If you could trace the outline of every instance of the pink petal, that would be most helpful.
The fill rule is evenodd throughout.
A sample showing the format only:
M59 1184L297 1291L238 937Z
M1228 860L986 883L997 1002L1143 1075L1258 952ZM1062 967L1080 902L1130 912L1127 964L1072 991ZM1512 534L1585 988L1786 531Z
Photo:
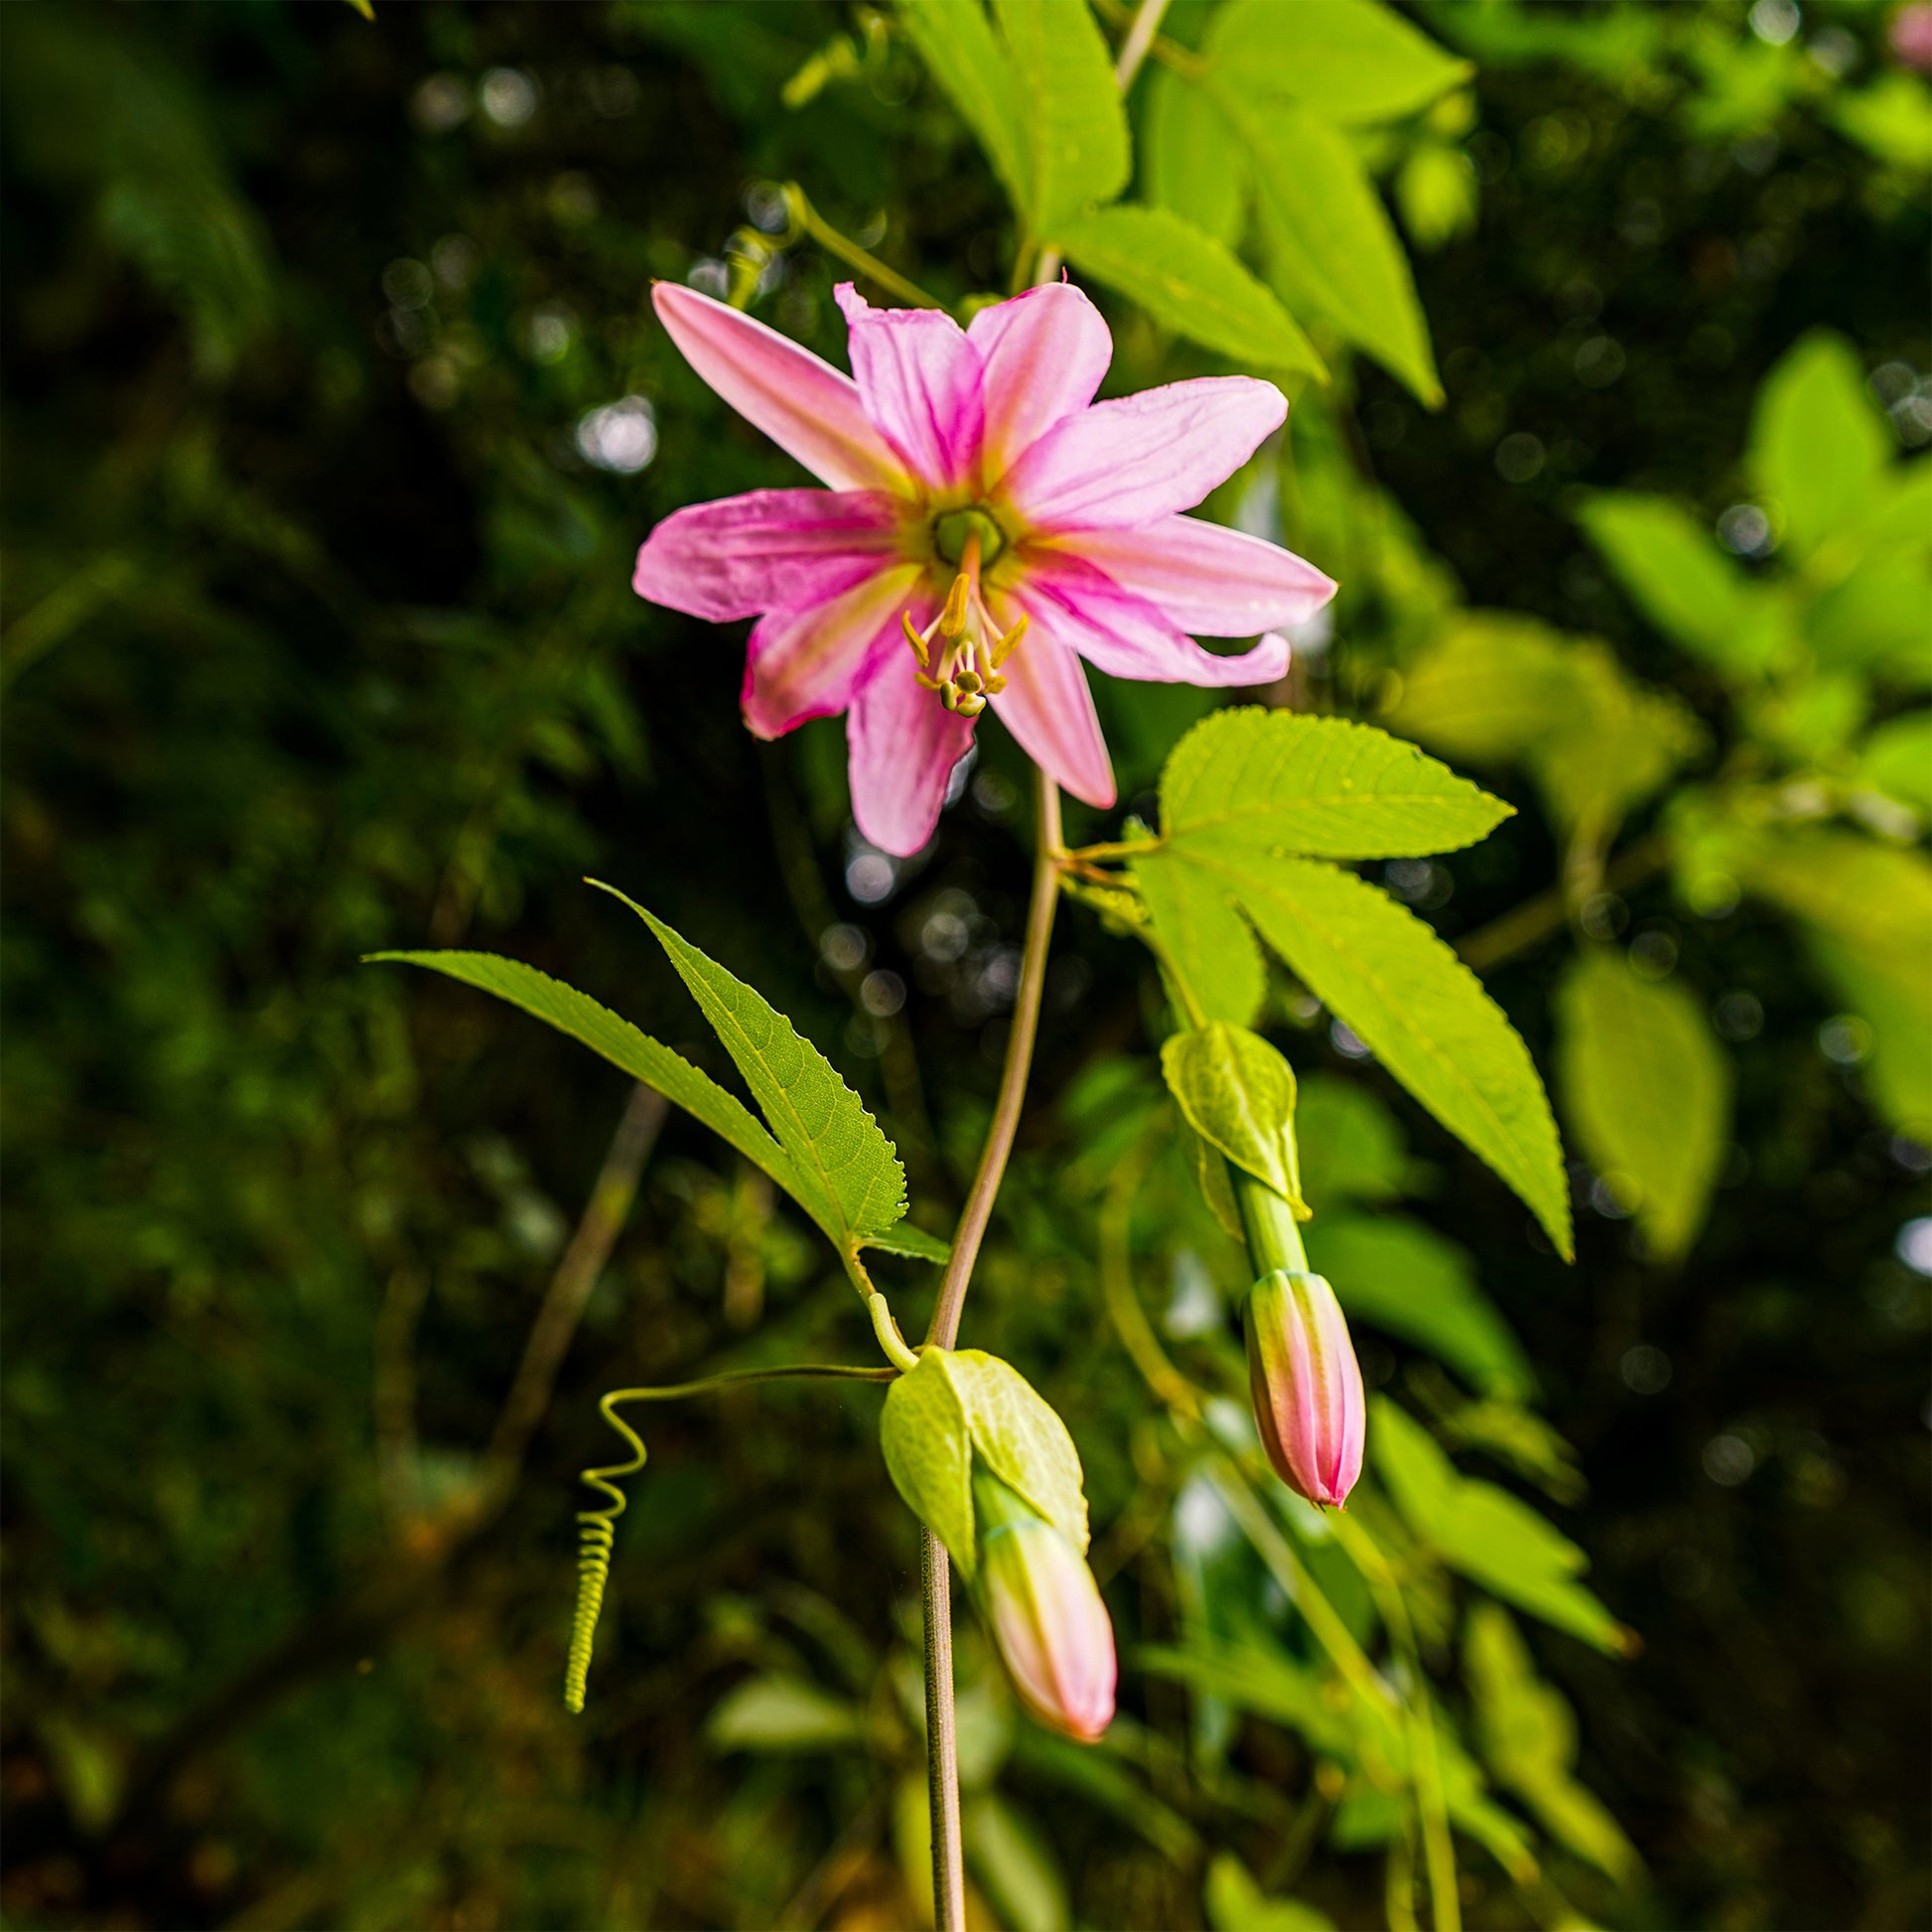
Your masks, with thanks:
M697 373L740 413L833 488L904 489L904 469L870 422L853 381L784 337L722 303L680 285L658 282L652 290L653 307L666 330Z
M1040 616L1035 619L1100 670L1120 678L1217 687L1262 685L1286 674L1290 653L1286 638L1268 634L1251 651L1224 656L1204 651L1152 603L1123 588L1080 556L1050 551L1029 555L1027 582ZM1014 660L1031 646L1031 631Z
M1001 668L1008 688L991 698L991 705L1028 755L1068 791L1090 804L1103 808L1115 803L1116 791L1110 760L1087 680L1071 642L1059 633L1066 627L1061 607L1049 599L1011 591L989 599L994 620L1007 629L1024 610L1032 622L1024 640Z
M893 552L897 541L899 500L887 492L773 488L682 508L657 524L638 553L632 588L647 600L698 618L722 621L816 601L850 585L856 573L868 574Z
M742 701L745 722L758 737L773 739L809 719L845 711L868 669L889 648L896 648L911 671L910 651L898 638L900 614L912 603L922 575L921 566L908 565L869 570L857 583L849 582L834 596L772 612L756 624L751 636Z
M1083 532L1066 544L1065 550L1090 561L1121 587L1155 604L1180 630L1204 635L1245 636L1302 622L1332 598L1337 587L1330 578L1290 551L1256 537L1187 516L1175 515L1146 529Z
M933 836L952 769L972 745L973 723L944 708L937 695L915 684L910 653L901 644L897 662L886 657L854 696L848 718L851 792L855 820L864 837L883 850L902 858L918 852ZM930 601L913 615L916 623L933 609Z
M874 310L851 284L840 284L835 293L850 329L850 352L859 393L871 421L920 482L935 489L950 488L966 477L977 456L984 429L980 353L949 316L935 310Z
M984 365L985 422L983 476L989 483L1003 476L1015 460L1046 431L1090 403L1111 360L1113 342L1103 318L1083 292L1069 284L1049 284L978 312L966 332Z
M1020 458L1001 484L1001 492L1037 531L1125 528L1148 524L1195 504L1240 466L1286 418L1287 402L1272 384L1246 377L1207 377L1174 383L1088 408L1047 432Z

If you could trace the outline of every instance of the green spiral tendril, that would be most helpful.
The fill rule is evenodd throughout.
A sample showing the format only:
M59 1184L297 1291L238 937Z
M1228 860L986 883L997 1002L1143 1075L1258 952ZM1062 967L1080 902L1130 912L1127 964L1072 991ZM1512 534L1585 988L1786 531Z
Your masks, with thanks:
M794 1365L727 1373L688 1384L621 1389L607 1393L598 1405L605 1421L632 1448L629 1460L580 1471L580 1481L610 1499L605 1507L578 1512L579 1535L578 1586L566 1674L565 1705L575 1715L583 1712L596 1627L601 1612L614 1549L617 1519L626 1507L626 1498L614 1479L641 1471L648 1457L645 1445L633 1429L616 1413L616 1405L631 1402L673 1400L731 1386L789 1377L891 1381L900 1372L897 1368L836 1365Z

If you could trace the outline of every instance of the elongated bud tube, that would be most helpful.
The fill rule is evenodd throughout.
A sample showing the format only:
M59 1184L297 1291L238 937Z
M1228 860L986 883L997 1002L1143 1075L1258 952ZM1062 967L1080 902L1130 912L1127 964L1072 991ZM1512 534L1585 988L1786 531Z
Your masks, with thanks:
M974 1592L982 1615L1024 1704L1040 1723L1080 1742L1094 1742L1104 1733L1114 1715L1117 1665L1112 1625L1090 1569L1071 1542L983 1466L974 1468L973 1491L979 1549Z
M1311 1503L1340 1507L1360 1474L1365 1431L1365 1400L1362 1379L1343 1313L1328 1282L1316 1274L1276 1270L1260 1279L1251 1290L1243 1312L1251 1393L1257 1424L1271 1464L1284 1482Z

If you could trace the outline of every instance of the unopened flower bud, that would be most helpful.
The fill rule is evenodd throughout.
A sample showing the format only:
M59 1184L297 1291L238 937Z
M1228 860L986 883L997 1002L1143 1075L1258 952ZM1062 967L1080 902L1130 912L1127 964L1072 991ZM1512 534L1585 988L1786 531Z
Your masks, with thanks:
M1069 1539L984 1468L975 1468L973 1487L979 1553L975 1591L982 1614L1025 1706L1044 1725L1079 1741L1092 1743L1104 1733L1114 1715L1117 1666L1112 1625L1090 1569Z
M1360 1473L1365 1430L1365 1398L1361 1375L1341 1309L1327 1281L1314 1274L1275 1270L1254 1284L1245 1307L1245 1327L1252 1399L1258 1428L1272 1465L1283 1481L1310 1502L1341 1506Z

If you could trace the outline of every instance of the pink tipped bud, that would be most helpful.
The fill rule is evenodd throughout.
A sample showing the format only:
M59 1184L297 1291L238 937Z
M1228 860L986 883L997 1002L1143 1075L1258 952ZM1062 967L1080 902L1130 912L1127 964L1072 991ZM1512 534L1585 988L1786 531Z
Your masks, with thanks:
M1316 1504L1342 1506L1359 1475L1364 1446L1365 1398L1360 1372L1342 1311L1328 1283L1317 1275L1278 1270L1257 1281L1246 1304L1245 1324L1252 1399L1257 1423L1271 1463L1281 1479L1302 1496Z
M1081 1742L1094 1742L1104 1733L1114 1715L1117 1666L1112 1626L1091 1571L1072 1543L1004 1484L981 1468L972 1479L980 1554L976 1590L982 1614L1024 1704L1042 1724Z

